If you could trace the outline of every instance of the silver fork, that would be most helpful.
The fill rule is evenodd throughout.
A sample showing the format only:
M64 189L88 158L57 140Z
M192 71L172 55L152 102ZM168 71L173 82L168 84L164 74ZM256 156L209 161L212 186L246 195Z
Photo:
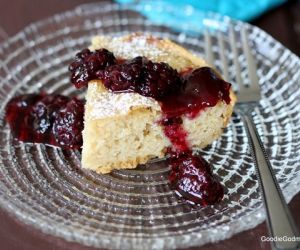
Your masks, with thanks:
M240 33L242 48L244 54L247 62L247 67L250 83L248 86L243 83L240 64L238 59L239 55L236 45L237 44L236 35L233 27L229 25L229 41L233 54L233 61L236 77L236 83L238 88L236 92L238 99L235 111L241 118L246 129L247 136L249 141L251 154L255 164L261 193L266 212L267 221L269 230L270 237L298 237L299 235L274 174L269 160L252 118L252 114L255 108L258 104L261 97L255 62L249 46L247 31L245 27L241 28ZM224 77L227 81L229 77L229 68L225 53L224 36L220 31L217 37L220 56ZM205 29L204 33L205 45L205 51L208 62L213 66L214 60L214 54L212 50L212 38L209 31ZM296 241L272 241L272 247L276 249L297 249L300 243Z

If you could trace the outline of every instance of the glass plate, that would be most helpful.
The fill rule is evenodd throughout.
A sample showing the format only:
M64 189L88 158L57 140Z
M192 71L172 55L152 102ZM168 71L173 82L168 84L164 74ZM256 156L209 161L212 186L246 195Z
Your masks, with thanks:
M14 141L4 118L4 108L9 99L16 95L44 90L50 93L84 96L84 92L76 90L69 82L67 66L76 51L89 45L90 37L99 34L120 35L138 31L142 31L163 37L167 37L204 57L205 45L203 35L193 33L187 22L177 29L187 32L180 32L158 24L153 23L127 6L122 7L112 4L86 5L31 25L0 46L0 103L1 107L0 126L0 205L20 220L46 233L84 244L97 247L131 249L163 249L197 246L227 238L236 233L254 227L265 219L254 167L250 155L246 135L240 119L235 113L231 122L222 137L202 152L205 158L214 165L213 170L226 188L225 198L216 205L203 208L189 205L179 199L169 187L167 179L168 169L163 161L150 163L133 170L115 171L108 175L99 175L80 167L80 151L65 150L40 144L27 144ZM256 59L263 98L253 115L260 134L271 160L276 175L285 197L289 201L300 190L300 112L300 65L299 58L258 28L211 13L203 14L198 23L211 33L215 62L215 66L222 72L218 34L223 34L225 54L230 65L228 77L231 82L235 84L235 69L233 65L233 52L229 44L228 29L233 28L236 41L236 48L240 54L238 58L246 84L249 77L245 74L246 61L241 47L239 31L242 27L246 28L249 35L250 44ZM171 14L177 11L171 8L162 10Z

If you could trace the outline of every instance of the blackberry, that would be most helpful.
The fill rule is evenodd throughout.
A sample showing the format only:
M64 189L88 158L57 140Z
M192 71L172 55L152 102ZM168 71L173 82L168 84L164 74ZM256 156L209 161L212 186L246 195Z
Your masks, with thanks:
M112 53L105 49L100 49L93 52L92 53L89 49L85 49L75 55L74 61L69 65L69 70L72 74L71 75L71 81L76 88L86 87L89 81L96 78L96 72L104 69L109 66L116 64L116 59Z
M172 152L168 160L171 167L171 171L169 177L170 185L182 196L186 199L195 204L199 204L205 206L213 204L221 200L224 193L222 185L216 180L211 170L209 163L203 158L198 155L193 155L191 151L176 153Z
M158 100L166 96L177 92L180 87L182 83L179 75L177 71L171 68L168 64L164 63L155 63L149 60L144 57L137 57L131 60L130 60L118 65L114 65L106 68L97 72L97 77L103 81L106 88L115 91L131 91L136 92L144 96L148 97L152 97Z
M82 144L82 135L81 133L83 129L83 123L84 105L83 101L76 98L72 98L64 107L60 109L54 122L52 132L53 133L57 143L60 146L70 148L79 148Z
M168 64L162 62L160 63L155 63L151 61L146 61L143 66L143 75L140 83L136 91L143 96L152 97L158 100L166 96L176 93L179 89L182 84L182 82L178 73L175 69L171 68Z
M106 88L115 91L136 91L138 85L141 80L142 73L143 67L143 62L148 59L141 57L137 57L127 61L122 64L114 65L107 68L97 73L97 77L102 80Z

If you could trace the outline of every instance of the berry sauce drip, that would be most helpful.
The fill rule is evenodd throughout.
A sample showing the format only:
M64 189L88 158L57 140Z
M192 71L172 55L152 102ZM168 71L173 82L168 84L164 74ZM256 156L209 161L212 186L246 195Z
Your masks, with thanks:
M188 117L192 119L197 117L202 110L208 107L212 107L216 105L220 100L224 101L228 104L230 103L230 99L229 92L231 85L220 78L211 68L207 67L202 67L194 70L189 73L185 73L182 77L182 85L179 91L174 95L168 95L164 97L161 101L161 106L163 113L163 117L168 118L179 117L183 115Z
M135 92L147 97L152 97L160 103L163 115L159 123L163 126L163 130L165 134L169 139L172 145L168 150L168 161L171 168L171 172L169 178L171 186L176 190L178 194L193 203L205 206L220 201L223 196L223 188L213 175L210 166L203 158L198 155L193 155L192 150L187 140L188 132L184 129L182 117L184 116L193 119L197 117L201 111L208 107L213 107L220 101L230 104L230 84L221 79L210 67L203 67L195 69L188 68L179 73L167 64L162 62L158 63L153 62L144 57L137 57L130 60L120 59L116 60L112 53L104 49L94 51L84 50L77 54L74 61L68 69L72 72L71 81L77 88L87 86L87 82L93 78L100 79L108 90L115 92Z
M164 134L168 137L172 145L172 150L175 152L185 152L189 151L190 147L187 141L187 138L188 134L185 130L182 125L183 121L181 117L175 117L171 118L165 118L163 119L159 122L163 127Z
M84 105L83 101L76 98L71 98L60 95L49 95L42 93L40 94L29 94L21 95L10 100L6 107L6 120L10 127L15 138L21 141L29 142L44 143L68 149L79 149L82 145L82 137Z

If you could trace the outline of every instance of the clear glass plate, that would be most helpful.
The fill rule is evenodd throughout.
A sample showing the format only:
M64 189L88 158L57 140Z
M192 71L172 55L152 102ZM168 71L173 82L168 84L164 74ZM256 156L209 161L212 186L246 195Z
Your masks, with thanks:
M82 169L80 165L80 151L65 150L40 144L27 144L14 141L4 118L4 108L9 99L16 95L44 90L50 93L58 93L83 97L84 93L77 90L69 83L67 66L76 51L89 45L90 38L97 34L119 35L139 31L147 32L159 36L169 38L204 57L205 42L202 35L193 33L187 22L177 29L187 31L181 32L153 23L127 6L121 8L116 5L99 3L94 5L86 5L31 25L0 46L0 105L1 109L0 124L0 206L16 216L20 220L46 233L84 244L97 247L131 249L163 249L197 246L227 238L236 233L254 227L265 219L254 167L250 155L246 135L240 119L235 113L231 122L222 137L202 152L205 158L213 164L215 173L226 188L225 198L216 205L203 208L189 205L179 199L169 187L167 179L168 169L164 161L150 163L133 170L115 171L108 175L101 175ZM223 70L219 52L218 34L223 33L227 58L231 66L229 70L229 80L235 84L235 73L232 49L229 44L228 29L233 26L237 42L236 47L241 54L238 59L246 82L248 78L244 71L246 62L242 50L238 31L243 27L247 29L251 45L258 67L258 75L263 97L254 115L256 124L271 160L276 176L288 202L300 189L300 65L299 58L258 28L211 13L203 14L198 23L211 33L216 67L222 72ZM173 13L177 10L171 8L160 11Z

